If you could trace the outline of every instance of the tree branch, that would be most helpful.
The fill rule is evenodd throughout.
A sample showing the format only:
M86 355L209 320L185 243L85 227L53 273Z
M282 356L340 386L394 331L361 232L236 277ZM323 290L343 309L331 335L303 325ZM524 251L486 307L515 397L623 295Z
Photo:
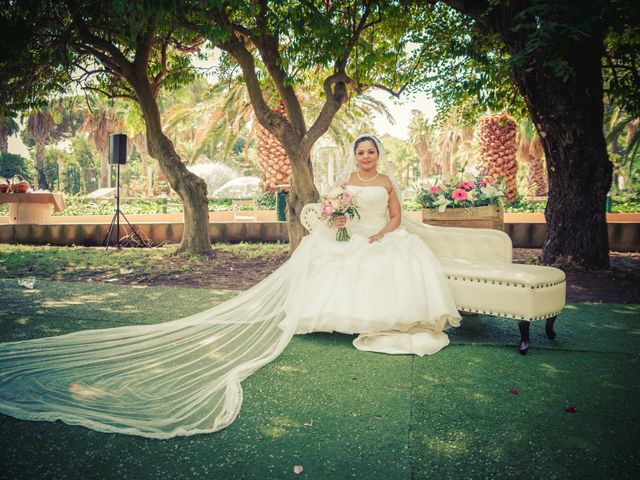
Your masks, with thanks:
M156 89L158 88L161 82L167 75L168 70L167 63L167 49L172 35L172 31L169 31L165 37L162 42L161 49L161 60L160 58L161 67L160 71L155 75L153 79L153 83Z
M357 26L348 41L342 57L336 61L336 72L344 72L350 55L358 40L361 33L367 26L366 21L371 12L371 4L367 3L364 11ZM380 23L380 19L370 24Z
M117 76L123 77L124 73L121 69L119 65L110 57L102 51L82 43L70 42L69 45L79 53L85 55L93 56L97 58L104 66L108 70L113 74Z
M72 16L73 22L80 37L85 43L88 48L92 47L93 53L100 53L100 55L94 55L104 63L106 61L111 64L112 71L117 74L125 77L133 73L131 64L118 48L112 43L103 38L96 35L91 32L78 12L72 9Z
M306 133L306 124L303 113L298 101L293 87L286 82L287 76L286 72L282 66L283 62L279 50L279 42L274 35L251 36L250 40L257 48L264 63L284 103L290 122L298 134L300 138Z
M263 126L271 131L268 125L267 118L275 113L269 108L264 99L262 92L255 70L255 63L252 55L238 39L233 33L231 37L227 42L221 42L218 46L234 57L240 66L250 99L255 113L258 120ZM279 114L275 114L279 117L282 118Z
M133 65L137 81L149 81L148 74L149 59L153 42L154 32L154 28L150 26L142 35L137 38L135 55ZM158 91L158 85L151 81L152 92L155 98Z
M326 78L323 86L327 99L319 115L304 136L300 144L301 155L305 158L309 155L313 144L328 130L335 115L348 98L346 90L346 85L353 84L352 79L344 73L337 73ZM330 87L335 84L334 90Z
M134 101L138 101L134 95L125 93L117 93L113 91L109 92L105 90L96 87L86 86L82 86L82 90L87 90L99 92L109 98L126 98Z

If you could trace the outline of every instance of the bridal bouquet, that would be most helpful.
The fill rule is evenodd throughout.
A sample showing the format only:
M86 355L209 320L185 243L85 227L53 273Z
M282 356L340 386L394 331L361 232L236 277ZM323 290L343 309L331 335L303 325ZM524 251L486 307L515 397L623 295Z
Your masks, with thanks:
M447 207L456 208L467 208L498 204L504 195L504 181L490 183L487 179L477 176L465 175L464 170L460 170L459 176L446 180L439 179L431 185L423 186L416 195L416 200L424 208L437 208L440 213L444 212Z
M351 220L355 217L361 218L357 208L357 198L346 190L341 188L335 188L321 198L321 213L323 218L331 222L336 218L340 216L348 216ZM336 241L347 241L351 238L345 226L337 229L336 236Z

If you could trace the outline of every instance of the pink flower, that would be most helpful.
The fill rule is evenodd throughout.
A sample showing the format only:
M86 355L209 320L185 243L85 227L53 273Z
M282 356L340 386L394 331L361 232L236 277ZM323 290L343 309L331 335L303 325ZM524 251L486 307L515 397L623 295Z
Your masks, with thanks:
M328 217L332 215L334 211L334 209L330 202L323 202L321 208L322 215L325 217Z
M515 389L511 389L510 392L511 394L515 395L519 395L519 390Z
M461 188L467 190L467 191L472 189L474 188L474 184L473 181L462 181L457 184L458 189L459 188Z
M485 179L480 179L478 183L481 185L486 186L488 183L489 182Z
M467 191L459 188L457 188L452 192L452 196L455 200L462 201L467 199Z
M442 188L439 186L431 186L430 188L430 192L433 194L438 194L436 193L442 192Z
M352 200L352 198L348 191L345 190L342 197L345 204L350 204Z

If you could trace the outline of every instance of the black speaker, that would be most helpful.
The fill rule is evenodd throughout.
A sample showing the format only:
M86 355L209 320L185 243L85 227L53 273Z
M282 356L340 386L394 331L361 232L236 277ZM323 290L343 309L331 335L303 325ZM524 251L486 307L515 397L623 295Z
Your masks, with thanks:
M122 165L126 164L127 150L127 135L123 134L109 134L109 164L118 164Z

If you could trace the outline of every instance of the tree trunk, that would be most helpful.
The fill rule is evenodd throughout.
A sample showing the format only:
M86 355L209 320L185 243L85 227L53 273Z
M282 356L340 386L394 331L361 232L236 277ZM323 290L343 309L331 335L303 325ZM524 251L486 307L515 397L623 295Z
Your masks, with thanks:
M60 158L59 157L57 161L58 175L58 191L62 192L65 191L65 182L63 182L62 177L62 173L64 170L64 161ZM68 180L67 178L67 182L68 184Z
M153 96L148 81L141 80L134 86L145 121L148 151L151 157L156 159L174 191L178 193L183 202L184 214L184 228L182 240L177 253L201 255L213 255L209 230L209 216L206 184L204 180L189 171L181 161L171 141L162 131L160 115L156 100Z
M289 239L289 252L292 254L307 233L300 221L300 214L304 206L308 203L314 203L318 201L319 195L316 187L314 183L311 159L293 158L291 154L289 156L293 172L291 176L291 187L288 194L287 203L287 223Z
M108 154L106 151L98 150L98 154L100 158L100 169L99 188L106 188L110 187L110 171L109 167Z
M0 127L0 153L7 153L8 151L8 136L9 138L8 129L5 127Z
M581 42L576 42L571 55L566 58L575 71L568 80L561 79L545 66L543 57L536 58L528 65L514 68L514 75L542 141L546 158L549 181L548 203L545 212L547 224L547 236L544 246L542 261L547 264L558 263L573 263L589 269L605 269L609 267L609 245L605 209L606 195L611 185L612 175L612 165L608 157L603 130L603 101L601 57L603 52L603 38L591 37Z
M44 139L40 140L40 139L36 141L36 161L38 180L38 189L43 190L49 190L49 188L46 177L45 166L45 143Z

